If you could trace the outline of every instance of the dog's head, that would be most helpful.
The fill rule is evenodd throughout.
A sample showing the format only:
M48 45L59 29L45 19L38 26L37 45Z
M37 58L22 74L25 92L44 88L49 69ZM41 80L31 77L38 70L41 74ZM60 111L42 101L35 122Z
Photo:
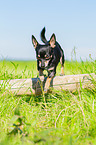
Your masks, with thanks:
M49 61L52 59L55 46L56 40L55 34L52 34L52 35L49 41L44 45L39 44L35 37L32 35L32 42L34 47L36 51L36 56L39 61L39 66L40 68L44 68L48 67Z

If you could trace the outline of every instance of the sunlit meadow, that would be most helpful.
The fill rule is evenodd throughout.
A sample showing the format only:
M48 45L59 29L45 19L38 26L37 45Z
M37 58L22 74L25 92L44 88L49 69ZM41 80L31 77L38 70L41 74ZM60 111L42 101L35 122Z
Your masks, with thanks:
M15 96L10 93L4 93L5 91L4 87L0 83L0 145L19 145L23 144L24 145L39 144L41 145L46 144L59 145L57 144L72 145L96 145L96 98L95 100L96 94L96 81L92 77L93 88L83 89L81 83L80 89L74 92L62 91L55 90L54 92L46 95L42 95L38 96L32 95L29 96L25 95L19 96ZM38 74L36 61L8 61L4 60L0 62L0 80L17 79L29 78L38 77ZM96 60L89 59L91 60L83 62L82 59L80 62L71 60L65 62L65 70L64 68L65 75L86 74L96 73ZM56 75L60 75L60 63L58 66ZM43 97L45 97L45 102L43 98ZM46 75L48 74L44 72Z

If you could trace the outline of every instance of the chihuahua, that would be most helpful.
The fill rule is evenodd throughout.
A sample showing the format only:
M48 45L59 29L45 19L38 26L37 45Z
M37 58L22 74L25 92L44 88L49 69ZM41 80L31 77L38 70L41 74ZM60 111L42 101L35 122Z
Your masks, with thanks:
M59 62L61 63L61 75L64 75L64 64L65 60L64 53L60 45L56 40L56 37L54 33L52 35L49 41L48 42L45 36L45 27L44 27L41 32L40 37L41 35L41 40L43 41L44 45L39 44L35 37L32 34L32 42L36 52L37 64L37 68L39 72L39 76L42 81L42 77L44 77L43 71L46 70L47 70L48 74L48 76L44 87L44 91L46 94L49 89L51 80L52 80L56 73L56 68Z

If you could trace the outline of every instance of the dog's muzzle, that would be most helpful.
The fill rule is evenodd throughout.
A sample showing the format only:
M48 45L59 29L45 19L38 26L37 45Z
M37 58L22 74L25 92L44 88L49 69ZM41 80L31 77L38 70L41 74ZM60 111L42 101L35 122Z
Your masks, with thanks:
M52 54L51 56L46 58L47 59L41 59L37 57L37 58L39 61L39 67L44 68L42 69L47 69L49 63L53 57Z
M43 60L45 59L39 61L39 67L44 68L46 68L48 65L50 60Z

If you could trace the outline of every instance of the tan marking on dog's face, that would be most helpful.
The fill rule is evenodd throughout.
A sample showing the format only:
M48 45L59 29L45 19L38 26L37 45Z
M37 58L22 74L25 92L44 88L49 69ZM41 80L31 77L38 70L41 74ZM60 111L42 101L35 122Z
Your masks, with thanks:
M46 68L48 65L50 60L46 60L44 62ZM42 65L42 62L40 60L39 62L39 67L43 66Z
M46 60L45 63L45 67L47 67L50 60Z
M41 61L39 61L39 67L41 67Z

